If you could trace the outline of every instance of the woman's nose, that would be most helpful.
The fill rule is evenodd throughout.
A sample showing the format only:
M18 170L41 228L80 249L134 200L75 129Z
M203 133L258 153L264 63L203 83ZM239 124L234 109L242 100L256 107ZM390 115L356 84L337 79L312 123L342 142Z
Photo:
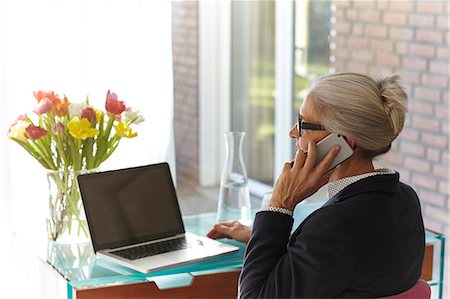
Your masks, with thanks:
M294 139L298 139L299 138L298 134L297 125L295 124L291 129L289 133L289 136Z

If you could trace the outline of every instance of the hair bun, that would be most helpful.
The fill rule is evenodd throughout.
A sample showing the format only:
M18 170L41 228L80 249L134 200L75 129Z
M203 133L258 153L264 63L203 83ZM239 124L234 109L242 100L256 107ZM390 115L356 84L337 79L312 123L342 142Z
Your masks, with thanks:
M398 75L388 75L376 81L379 87L380 99L384 107L385 112L387 115L395 135L398 135L401 131L403 127L405 119L405 114L407 111L407 97L406 93L400 83L399 84L400 78Z

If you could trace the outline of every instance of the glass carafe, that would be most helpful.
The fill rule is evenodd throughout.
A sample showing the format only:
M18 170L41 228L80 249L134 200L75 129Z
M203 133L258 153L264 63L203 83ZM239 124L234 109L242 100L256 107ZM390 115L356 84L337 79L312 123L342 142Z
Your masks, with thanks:
M245 225L251 225L251 207L247 173L244 164L242 154L242 148L245 132L224 132L227 148L226 159L221 178L217 217L218 222L223 221L236 220Z

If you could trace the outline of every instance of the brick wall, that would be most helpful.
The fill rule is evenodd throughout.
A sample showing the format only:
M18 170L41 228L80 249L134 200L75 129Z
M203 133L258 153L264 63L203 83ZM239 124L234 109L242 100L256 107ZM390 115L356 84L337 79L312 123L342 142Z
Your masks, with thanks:
M377 1L373 0L361 1L334 0L332 21L334 31L331 35L333 61L332 66L336 71L352 71L366 73L376 77L387 72L400 73L409 97L409 114L405 128L393 146L391 152L384 157L389 166L399 171L402 180L414 187L421 199L424 221L427 228L446 234L450 239L449 161L449 83L450 79L449 66L449 2L444 0L440 1ZM447 242L445 280L450 282L450 242ZM448 295L448 283L445 287Z
M198 185L198 136L199 132L198 127L198 1L172 1L172 37L174 80L174 125L176 154L177 186L180 188Z

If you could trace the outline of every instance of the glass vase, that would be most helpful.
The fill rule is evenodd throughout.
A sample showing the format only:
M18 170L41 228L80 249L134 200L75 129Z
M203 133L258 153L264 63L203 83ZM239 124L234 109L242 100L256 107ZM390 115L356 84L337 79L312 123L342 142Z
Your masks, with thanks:
M245 132L227 132L224 134L226 142L226 161L222 172L219 195L217 218L217 222L226 221L232 221L236 220L245 225L250 225L252 220L251 217L251 207L247 173L243 160L242 148Z
M52 171L50 169L47 173L47 179L49 187L49 209L46 221L47 234L49 239L55 241L62 243L67 243L86 242L90 240L88 228L80 193L78 188L77 177L79 174L91 172L96 170L69 171L71 170Z

